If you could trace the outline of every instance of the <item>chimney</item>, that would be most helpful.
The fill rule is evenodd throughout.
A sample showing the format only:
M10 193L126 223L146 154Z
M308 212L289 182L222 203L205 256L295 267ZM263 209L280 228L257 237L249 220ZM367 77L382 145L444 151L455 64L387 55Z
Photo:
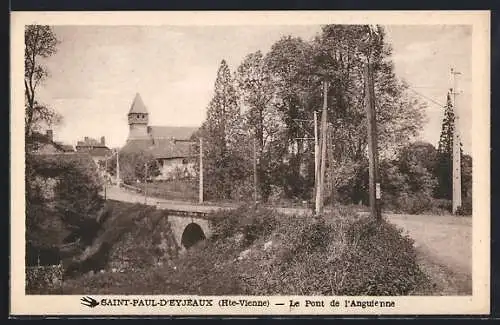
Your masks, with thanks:
M53 139L53 130L50 129L46 131L46 135L50 142L51 141L52 143Z
M85 138L84 136L84 142L87 144L89 140L90 139L86 136Z
M105 138L103 135L101 138L101 142L100 140L102 146L105 146Z

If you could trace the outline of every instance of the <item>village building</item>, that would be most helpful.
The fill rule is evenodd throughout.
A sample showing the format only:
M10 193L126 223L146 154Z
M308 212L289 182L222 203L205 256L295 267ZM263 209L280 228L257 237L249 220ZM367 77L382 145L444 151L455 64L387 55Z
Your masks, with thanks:
M77 141L76 150L78 153L87 154L92 158L92 160L98 168L99 175L103 178L106 179L110 177L106 169L106 162L112 155L112 150L106 146L105 137L101 137L100 140L95 139L88 137L84 137L83 141Z
M84 141L78 141L76 147L76 151L80 153L87 153L91 156L95 163L99 166L107 159L111 156L112 150L106 146L105 137L102 137L98 140L88 137L84 137Z
M149 125L149 114L144 104L140 95L136 94L128 114L129 133L126 144L120 151L123 152L138 152L142 151L150 154L155 158L159 165L160 175L155 178L158 180L169 180L192 177L196 175L195 168L195 153L193 149L193 143L190 138L197 129L196 127L153 126Z
M27 151L34 154L51 154L68 153L72 153L76 151L72 145L64 144L60 142L54 141L53 136L53 130L48 129L45 134L37 132L33 132L26 140Z

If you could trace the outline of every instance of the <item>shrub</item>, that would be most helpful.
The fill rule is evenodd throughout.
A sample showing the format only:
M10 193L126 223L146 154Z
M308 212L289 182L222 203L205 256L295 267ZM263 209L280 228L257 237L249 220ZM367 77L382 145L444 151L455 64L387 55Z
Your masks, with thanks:
M211 220L212 234L212 241L226 239L239 233L243 234L244 242L245 245L249 245L256 239L262 236L266 236L270 234L277 224L274 211L259 207L256 208L252 206L243 206L231 211L222 211L214 213L210 216Z
M42 248L51 248L58 249L70 237L74 242L79 239L88 244L93 240L99 228L99 224L96 220L97 213L102 209L104 203L99 194L101 187L101 181L97 172L97 168L89 155L75 154L64 154L34 155L26 154L26 209L27 243L35 250Z
M426 281L425 275L421 272L416 262L416 256L411 239L402 235L400 230L384 221L379 222L370 218L359 217L349 209L345 209L316 219L310 216L288 216L273 214L276 223L273 227L273 242L280 241L277 250L272 253L259 251L254 244L250 248L256 251L253 258L239 262L238 270L231 269L231 272L239 272L240 276L239 285L240 291L233 294L268 295L276 294L311 295L407 295L420 284ZM269 236L263 235L253 243L269 240Z
M433 201L432 197L423 193L409 194L404 193L399 196L397 205L400 211L405 213L414 214L420 214L432 210L433 206Z
M146 175L145 163L148 167L147 171L148 175L148 178L153 178L161 174L159 165L150 152L139 149L136 151L121 151L119 155L120 169L120 176L126 184L135 184L137 180L143 182ZM112 174L116 174L116 159L112 159L111 162L108 166L108 171Z
M68 272L72 271L73 275L84 273L91 270L112 269L128 270L150 268L155 266L158 262L169 263L171 259L176 258L178 248L171 232L170 226L161 210L157 210L153 207L135 204L111 201L106 202L112 212L110 217L103 222L102 229L84 254L78 257L68 268Z
M153 208L136 205L133 209L129 209L121 215L117 215L114 224L123 224L120 230L119 238L113 241L108 240L112 245L110 251L109 261L107 265L110 268L124 269L128 270L135 269L148 269L156 265L160 262L167 264L177 256L179 248L176 243L166 216L163 215L161 211L154 210ZM137 215L130 223L124 224L122 219L127 218L124 213ZM108 228L111 232L117 226L112 226Z
M457 215L465 216L469 216L472 215L472 199L469 197L462 201L462 205L458 207L455 213Z
M434 208L445 212L451 212L452 208L452 202L451 200L443 199L434 199L433 202Z
M52 265L50 266L35 266L26 268L26 290L27 294L45 294L49 291L55 291L61 292L62 288L63 280L63 270L62 265Z
M411 193L409 194L404 192L397 195L384 195L382 201L382 206L384 210L398 213L415 214L429 214L438 215L449 214L451 211L451 201L444 199L436 199L425 193Z
M197 183L189 179L185 180L176 179L176 180L157 181L153 182L147 184L147 190L148 196L173 200L179 200L196 201L198 198L198 187ZM141 183L139 184L133 184L141 193L144 193L145 183Z
M214 233L210 240L199 242L173 262L176 267L168 266L152 269L138 278L138 271L118 276L110 274L110 278L120 277L119 285L99 276L99 286L96 290L101 293L156 294L238 295L405 295L413 293L427 278L418 267L412 240L402 234L400 230L383 220L378 221L368 217L362 217L348 209L344 209L317 217L309 215L283 215L275 211L249 206L244 206L234 210L219 211L211 214ZM240 244L235 244L235 237L242 234Z
M348 231L349 245L338 262L344 264L342 268L345 275L345 280L342 286L337 288L337 294L346 295L407 295L421 283L426 281L426 277L419 268L416 259L416 253L413 246L413 240L407 236L402 235L402 231L384 220L380 222L371 218L365 218L353 223Z

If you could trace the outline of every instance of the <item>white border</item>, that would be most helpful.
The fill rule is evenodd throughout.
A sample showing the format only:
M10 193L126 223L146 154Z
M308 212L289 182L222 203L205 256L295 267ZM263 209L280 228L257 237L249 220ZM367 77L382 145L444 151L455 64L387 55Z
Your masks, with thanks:
M134 314L149 315L228 315L243 314L282 315L311 314L324 315L347 314L488 314L490 309L489 295L490 291L490 144L489 124L490 96L490 13L485 11L323 11L223 12L206 11L202 12L12 12L11 17L11 209L11 315L130 315ZM303 307L290 309L288 305L265 308L261 307L230 307L222 308L216 305L210 308L158 307L154 308L136 307L98 307L93 309L80 305L80 296L26 296L24 292L25 263L24 258L25 231L24 212L24 152L23 63L21 54L24 44L24 25L32 23L54 25L261 25L354 24L415 25L446 24L473 25L472 65L473 97L472 133L473 139L472 151L473 161L473 250L473 296L463 297L391 297L396 303L396 308L307 308ZM306 297L258 297L269 300L271 304L293 300L305 301ZM372 300L377 297L318 297L312 299L325 301L349 299ZM220 297L204 297L218 301ZM156 296L156 299L173 297ZM98 300L104 296L94 296ZM378 300L389 300L382 297Z

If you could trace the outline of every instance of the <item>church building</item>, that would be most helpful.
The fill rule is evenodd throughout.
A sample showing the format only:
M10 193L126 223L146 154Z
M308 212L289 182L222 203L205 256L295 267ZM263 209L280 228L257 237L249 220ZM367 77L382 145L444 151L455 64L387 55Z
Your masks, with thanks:
M121 152L134 152L145 151L151 153L159 163L160 169L160 175L155 179L162 180L169 180L195 176L195 171L194 167L196 154L193 149L193 143L190 139L192 135L197 129L196 127L153 126L149 125L149 114L144 104L140 95L136 94L128 114L129 133L127 141Z

